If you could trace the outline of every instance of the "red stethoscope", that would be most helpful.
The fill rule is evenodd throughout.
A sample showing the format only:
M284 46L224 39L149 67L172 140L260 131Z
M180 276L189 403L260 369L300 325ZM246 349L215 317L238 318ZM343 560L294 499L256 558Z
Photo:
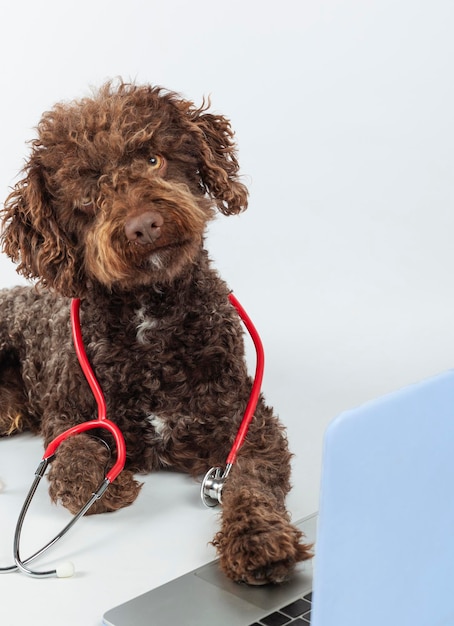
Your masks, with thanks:
M126 459L126 450L124 438L118 426L108 419L104 395L88 360L83 343L79 317L80 299L73 299L71 303L71 324L73 341L79 362L97 403L98 418L76 425L57 436L47 447L35 473L35 478L23 505L16 524L13 548L15 565L0 568L0 573L7 573L19 570L28 575L36 578L57 577L71 577L75 571L72 562L65 562L48 571L37 571L27 567L29 563L40 556L59 541L105 492L108 487L123 470ZM41 549L24 560L20 555L20 538L25 517L41 479L44 475L47 467L53 460L61 443L70 437L91 430L100 428L106 429L113 435L116 446L116 461L98 488L87 502L63 529ZM230 293L229 300L238 312L253 340L257 357L255 377L247 407L232 447L226 461L226 467L224 471L219 467L210 468L202 483L201 496L204 503L211 508L222 502L222 488L229 472L246 437L259 398L264 368L264 353L262 343L258 334L248 315L234 295Z
M256 354L256 367L254 380L247 406L241 423L232 447L226 461L226 466L224 471L219 467L213 467L206 474L202 483L201 492L201 497L204 504L208 507L212 507L222 504L222 490L226 479L236 459L238 452L242 445L246 437L250 423L253 417L259 397L263 378L264 368L264 352L262 343L259 335L254 325L244 309L235 296L230 292L229 299L238 312L254 343Z

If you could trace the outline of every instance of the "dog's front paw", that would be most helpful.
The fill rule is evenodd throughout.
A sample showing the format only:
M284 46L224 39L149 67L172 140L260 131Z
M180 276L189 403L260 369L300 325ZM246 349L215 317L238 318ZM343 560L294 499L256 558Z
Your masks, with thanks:
M106 469L109 463L109 451L101 442L87 435L82 434L66 440L61 444L53 461L48 476L50 483L49 491L51 498L54 502L59 502L72 513L76 514L89 500L105 478ZM100 499L93 504L87 513L92 514L113 511L132 504L136 498L141 488L141 484L134 480L132 472L123 470L113 483L108 488Z
M251 585L261 585L271 583L282 583L288 579L297 563L312 557L311 546L302 542L302 533L278 514L271 515L268 510L266 518L256 519L252 522L244 519L232 524L223 524L223 528L215 537L213 543L217 548L220 558L220 567L228 577L237 582L244 582Z
M123 470L118 476L110 485L102 497L89 511L89 513L108 512L114 511L132 504L137 497L143 485L135 480L133 473L127 470ZM98 505L99 509L92 510Z

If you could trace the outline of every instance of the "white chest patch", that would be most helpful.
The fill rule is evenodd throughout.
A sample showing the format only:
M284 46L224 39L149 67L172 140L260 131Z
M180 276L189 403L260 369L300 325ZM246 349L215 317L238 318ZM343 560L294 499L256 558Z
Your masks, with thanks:
M148 422L152 425L157 435L161 437L164 440L166 440L170 434L170 430L166 422L161 418L153 414L147 416Z
M146 315L145 308L143 307L136 311L135 316L136 333L137 341L142 344L145 344L149 342L146 335L148 331L155 329L158 325L158 320L150 316Z

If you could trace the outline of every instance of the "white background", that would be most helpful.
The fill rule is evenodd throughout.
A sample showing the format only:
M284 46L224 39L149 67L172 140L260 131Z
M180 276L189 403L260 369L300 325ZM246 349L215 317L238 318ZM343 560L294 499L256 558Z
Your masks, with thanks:
M342 410L453 366L454 348L453 312L454 152L453 110L454 4L449 0L343 0L242 0L144 1L90 0L6 1L0 5L0 138L0 196L5 197L23 163L40 114L56 101L87 95L89 88L115 76L165 86L200 104L203 95L211 95L214 110L229 116L236 131L243 176L250 189L250 208L242 217L220 217L210 228L207 244L216 263L262 333L267 359L264 392L287 425L295 456L294 490L288 502L295 514L317 510L322 435L328 421ZM86 566L94 547L86 545L86 532L100 532L99 559L88 565L89 574L69 581L31 581L19 575L0 577L1 609L11 623L62 624L61 616L44 615L43 602L68 603L77 589L77 607L64 624L99 624L102 610L170 574L178 550L180 571L187 562L195 565L212 554L205 545L216 519L210 513L199 509L189 483L180 477L157 477L135 508L88 521L78 536ZM0 516L8 510L8 527L0 534L3 540L13 533L14 508L28 486L41 453L41 443L27 438L0 442L0 475L7 488L1 497ZM160 575L150 564L145 537L138 537L130 518L150 519L150 533L158 531L154 495L169 485L182 492L185 502L160 509L164 529L184 509L200 540L179 535L168 544ZM132 562L130 578L115 577L110 555L128 555L132 545L151 571L141 588ZM0 256L0 287L20 281L8 259ZM103 596L95 593L100 573L110 581ZM65 516L50 506L41 523L45 526L50 516ZM19 596L31 599L20 606L2 598ZM40 506L48 506L44 487ZM150 552L157 542L150 536ZM7 545L0 553L7 560ZM28 473L20 480L23 465Z

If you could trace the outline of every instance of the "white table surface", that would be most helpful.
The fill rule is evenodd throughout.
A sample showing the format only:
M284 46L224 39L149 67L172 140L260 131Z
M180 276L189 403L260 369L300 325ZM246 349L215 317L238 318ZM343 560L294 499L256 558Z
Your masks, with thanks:
M100 626L103 614L107 609L215 558L215 550L209 543L216 530L219 509L206 509L200 501L200 484L185 475L163 472L143 477L144 486L136 502L130 507L114 513L86 517L79 521L64 539L36 562L37 569L53 568L57 562L71 560L77 570L71 579L34 579L18 573L0 575L0 623L10 626L23 626L28 623L37 626ZM0 494L0 559L2 567L12 562L12 545L16 519L43 452L41 439L29 434L0 440L0 478L3 484ZM70 514L60 506L51 504L47 491L47 479L43 478L28 513L23 532L21 555L30 554L54 536L70 520ZM314 512L302 503L300 482L295 475L295 486L287 503L296 517ZM295 458L295 474L298 462Z
M7 626L101 626L103 613L112 607L213 559L216 551L209 543L217 529L218 510L205 509L200 500L200 485L188 476L162 472L143 477L144 486L136 502L130 507L117 512L84 518L40 563L43 568L70 559L77 571L73 578L36 580L18 573L0 575L0 624ZM324 332L314 334L314 323L287 323L296 332L290 341L284 324L268 329L261 318L263 310L256 306L255 322L262 332L267 358L263 388L267 401L275 407L287 429L290 447L293 452L293 488L288 497L288 507L295 520L317 511L321 468L323 434L329 421L343 410L451 367L454 327L451 322L451 308L441 308L447 318L437 332L420 333L421 318L409 318L406 309L396 311L407 321L396 320L396 328L365 333L372 321L359 333L359 316L342 317L333 328L317 319ZM11 564L15 522L43 452L42 439L29 435L0 439L0 479L4 486L0 494L0 565ZM70 519L69 512L50 503L45 477L41 482L24 526L22 555L30 554L52 538ZM287 307L287 317L296 309Z
M7 626L101 626L103 613L110 608L215 558L215 550L209 543L217 529L218 510L205 509L200 500L200 485L188 476L162 472L143 477L144 486L136 502L130 507L117 512L83 518L70 532L40 563L44 568L69 559L75 564L76 572L73 578L36 580L18 573L0 575L0 624ZM358 325L358 316L342 320L347 332L326 325L326 332L313 336L312 324L291 325L300 331L293 341L278 339L284 330L279 326L262 334L268 359L264 382L266 400L275 407L287 429L290 447L293 452L293 488L288 497L288 507L295 520L317 511L321 468L323 434L329 421L342 411L407 384L426 378L452 366L453 329L448 308L445 321L438 334L417 332L418 320L406 317L405 333L401 332L403 325L397 324L396 332L353 333L353 325ZM4 486L0 494L0 563L7 566L12 562L12 547L16 519L43 453L42 439L29 435L0 439L0 479ZM50 503L45 477L41 482L24 526L22 555L30 554L52 538L70 519L69 512ZM255 324L263 327L259 308Z

